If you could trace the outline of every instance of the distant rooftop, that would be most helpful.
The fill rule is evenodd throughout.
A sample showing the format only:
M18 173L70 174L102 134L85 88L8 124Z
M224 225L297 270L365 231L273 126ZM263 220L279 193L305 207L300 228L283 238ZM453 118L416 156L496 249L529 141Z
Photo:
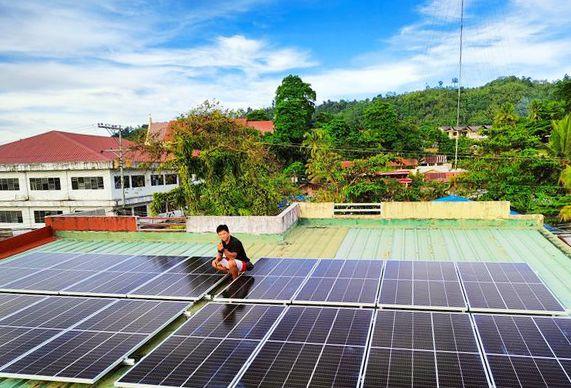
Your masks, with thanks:
M34 136L9 143L0 146L0 163L5 164L44 163L112 161L118 157L108 149L118 148L118 139L113 137L81 134L53 130ZM146 161L147 159L144 154L137 152L129 152L127 158L136 161ZM135 144L125 139L122 145L127 148Z

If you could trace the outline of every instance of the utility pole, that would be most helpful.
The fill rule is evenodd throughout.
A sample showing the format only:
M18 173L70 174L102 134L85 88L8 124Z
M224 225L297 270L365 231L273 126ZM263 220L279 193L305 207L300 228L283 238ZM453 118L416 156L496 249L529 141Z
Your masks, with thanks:
M122 197L122 207L124 211L126 205L125 196L124 173L124 152L122 144L122 132L123 128L119 125L111 124L97 123L98 128L102 128L108 130L111 135L113 136L115 130L118 130L118 142L119 148L115 149L109 149L103 150L109 152L113 152L119 159L120 174L120 178Z
M461 0L460 31L459 54L459 71L457 97L457 106L456 129L455 150L454 165L454 169L457 169L458 155L458 151L460 132L460 100L461 94L462 72L462 65L463 43L464 4L464 0Z

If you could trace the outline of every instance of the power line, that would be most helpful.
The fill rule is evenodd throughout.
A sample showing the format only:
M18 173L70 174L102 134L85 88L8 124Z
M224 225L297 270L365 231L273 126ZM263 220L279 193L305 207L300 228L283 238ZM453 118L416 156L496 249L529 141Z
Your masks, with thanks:
M462 73L462 64L463 42L464 14L464 0L461 0L461 7L460 30L459 53L459 70L458 85L457 106L457 110L456 127L459 128L460 124L460 101L461 95ZM455 147L454 168L457 168L458 155L459 139L460 134L457 130L456 136Z

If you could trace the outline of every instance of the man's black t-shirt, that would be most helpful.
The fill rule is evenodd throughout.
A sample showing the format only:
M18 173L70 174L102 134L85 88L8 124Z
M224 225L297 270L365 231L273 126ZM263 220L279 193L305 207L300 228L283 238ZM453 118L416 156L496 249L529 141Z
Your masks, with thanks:
M244 248L240 240L239 240L233 236L231 236L229 241L227 245L225 242L222 242L224 248L233 253L237 253L237 255L236 259L245 262L249 262L250 260L247 256Z

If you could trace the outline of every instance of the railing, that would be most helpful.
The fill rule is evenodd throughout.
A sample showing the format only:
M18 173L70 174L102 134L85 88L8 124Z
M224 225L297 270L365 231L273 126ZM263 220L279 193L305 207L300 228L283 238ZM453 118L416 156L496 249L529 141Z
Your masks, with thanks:
M381 215L381 203L335 203L333 210L333 215L336 216L361 215Z
M137 217L137 227L138 231L159 232L186 232L186 217Z

